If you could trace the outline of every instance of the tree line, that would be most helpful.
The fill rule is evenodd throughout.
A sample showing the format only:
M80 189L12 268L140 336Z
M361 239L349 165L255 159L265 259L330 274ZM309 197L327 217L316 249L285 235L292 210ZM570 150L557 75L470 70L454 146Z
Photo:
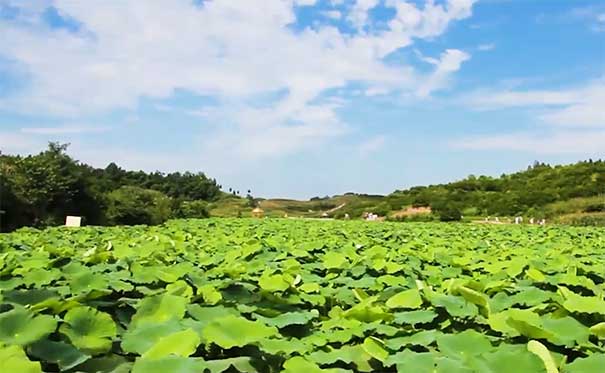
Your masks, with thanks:
M479 176L470 176L462 180L446 184L414 187L406 190L399 190L386 197L387 203L391 202L397 205L408 204L415 206L429 206L439 215L447 216L447 220L457 220L460 215L477 216L532 216L536 218L548 217L547 206L553 202L564 201L574 198L605 195L605 162L601 160L588 160L569 165L558 165L554 166L540 162L536 162L523 171L511 174L504 174L499 177ZM600 211L605 210L603 205L591 207Z
M167 174L160 172L127 171L112 163L104 168L96 168L75 160L67 154L68 144L50 143L47 149L35 155L24 156L0 154L0 231L9 231L25 226L40 227L63 224L66 215L82 216L87 224L96 225L139 224L158 224L170 218L207 217L206 202L217 199L221 194L221 186L203 173L177 172Z

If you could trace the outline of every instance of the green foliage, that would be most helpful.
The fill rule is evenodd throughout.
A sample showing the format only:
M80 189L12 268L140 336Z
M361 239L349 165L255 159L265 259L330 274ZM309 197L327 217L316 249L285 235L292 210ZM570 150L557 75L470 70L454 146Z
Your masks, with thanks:
M160 224L170 218L171 214L171 203L169 198L160 192L154 190L144 189L132 186L124 186L108 194L107 199L107 219L111 224L122 225L149 224L148 225Z
M603 366L605 357L605 272L605 230L593 228L567 227L494 226L432 223L406 224L272 219L172 220L160 226L84 227L79 230L51 228L42 231L29 229L0 235L0 372L74 372L400 372L596 372Z
M439 216L439 220L443 222L459 221L462 220L462 215L460 209L454 205L447 203L449 204L432 206L433 212Z
M72 159L66 152L68 145L50 143L48 149L38 154L24 157L0 154L0 231L10 231L26 225L39 227L63 224L66 215L83 216L87 224L99 225L107 223L107 195L123 187L135 187L159 192L177 201L209 201L217 199L221 194L220 189L215 180L207 178L203 173L174 173L164 174L159 172L147 173L140 171L126 171L112 163L104 169L96 169ZM193 207L195 214L200 215L199 205Z
M174 217L181 218L194 218L198 219L211 217L208 208L208 202L200 200L196 200L194 201L182 201L178 207Z

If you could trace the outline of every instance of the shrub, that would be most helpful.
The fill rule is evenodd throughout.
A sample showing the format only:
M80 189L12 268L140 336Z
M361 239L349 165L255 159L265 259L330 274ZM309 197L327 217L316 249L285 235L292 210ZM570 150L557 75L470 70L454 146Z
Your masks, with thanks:
M194 201L184 201L181 203L177 212L175 215L180 218L199 218L197 219L205 218L209 218L210 214L208 208L208 203L200 200Z
M594 204L587 205L583 210L583 212L591 213L594 212L605 212L605 203L592 203Z
M124 186L111 192L107 196L107 218L109 223L117 225L127 225L146 224L151 225L160 224L167 220L171 214L171 200L161 192L132 186Z
M447 205L437 210L436 211L439 216L439 220L445 222L455 221L459 221L462 219L462 215L459 209L456 207L452 205Z

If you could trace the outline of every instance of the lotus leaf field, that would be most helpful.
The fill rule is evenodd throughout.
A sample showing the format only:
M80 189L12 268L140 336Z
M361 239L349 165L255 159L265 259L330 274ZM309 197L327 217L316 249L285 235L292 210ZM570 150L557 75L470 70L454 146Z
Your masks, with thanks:
M16 373L55 372L285 372L289 373L340 372L503 372L589 373L605 371L605 230L564 227L536 227L425 223L372 223L357 221L211 219L207 220L176 220L157 227L72 228L24 229L0 237L0 372Z

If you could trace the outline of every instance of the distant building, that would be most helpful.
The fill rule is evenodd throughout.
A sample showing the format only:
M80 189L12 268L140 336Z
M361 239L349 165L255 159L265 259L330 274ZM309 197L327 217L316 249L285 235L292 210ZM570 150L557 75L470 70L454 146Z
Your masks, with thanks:
M81 227L82 217L76 216L66 216L65 226L72 227Z
M263 218L264 216L264 210L259 207L257 207L253 209L251 213L252 217L257 218Z

